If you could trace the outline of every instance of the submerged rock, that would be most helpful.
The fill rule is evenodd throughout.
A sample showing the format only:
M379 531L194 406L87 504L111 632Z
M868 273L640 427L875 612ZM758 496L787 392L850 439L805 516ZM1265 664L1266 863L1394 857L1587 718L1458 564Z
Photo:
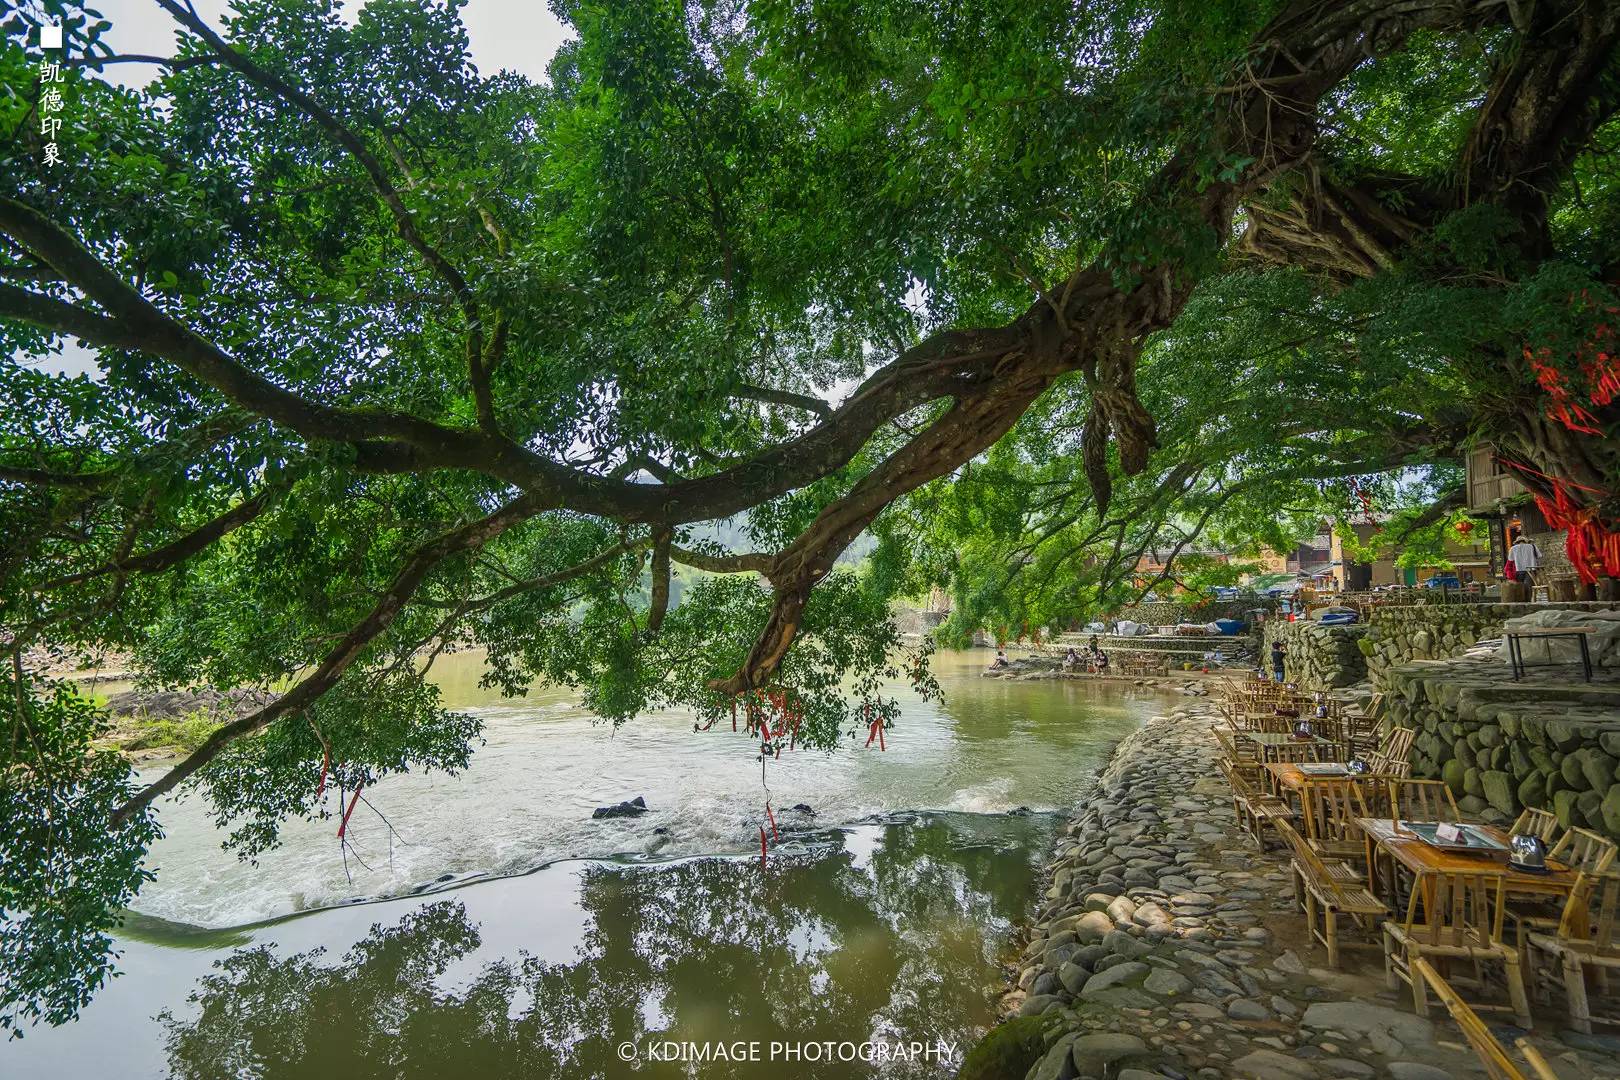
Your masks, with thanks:
M613 806L597 807L592 814L592 819L628 817L638 816L648 810L643 797L637 795L635 799L623 802Z

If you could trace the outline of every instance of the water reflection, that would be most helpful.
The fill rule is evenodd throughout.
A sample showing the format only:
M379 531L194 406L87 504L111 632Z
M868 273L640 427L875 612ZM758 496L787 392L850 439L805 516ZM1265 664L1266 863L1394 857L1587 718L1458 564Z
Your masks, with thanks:
M175 1077L362 1078L691 1076L724 1077L942 1076L953 1071L937 1062L888 1063L887 1067L769 1060L771 1042L949 1041L963 1047L988 1025L1000 975L995 962L1031 897L1036 864L1056 825L1052 817L924 815L905 822L860 826L819 839L828 849L777 860L762 874L757 861L707 858L659 866L584 865L574 877L582 928L570 948L535 951L508 945L526 935L509 920L523 906L503 904L504 920L479 919L480 890L543 878L476 886L379 923L340 958L318 949L291 953L270 939L217 960L186 1006L163 1018L169 1067ZM760 1041L762 1061L623 1064L619 1046L662 1041Z

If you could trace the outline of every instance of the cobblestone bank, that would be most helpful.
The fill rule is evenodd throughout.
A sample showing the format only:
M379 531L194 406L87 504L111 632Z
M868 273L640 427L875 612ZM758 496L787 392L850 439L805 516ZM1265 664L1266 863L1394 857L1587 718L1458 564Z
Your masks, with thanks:
M1227 790L1214 768L1213 705L1197 701L1156 719L1121 743L1107 769L1085 789L1082 809L1058 840L1044 903L1004 1004L1008 1013L1039 1018L1041 1044L1028 1080L1070 1080L1077 1077L1143 1080L1159 1077L1235 1078L1440 1080L1483 1075L1442 1012L1432 1022L1411 1013L1407 999L1384 989L1379 952L1352 953L1348 973L1316 969L1321 954L1307 948L1303 917L1294 914L1286 861L1276 852L1259 855L1235 823ZM1552 1020L1534 1038L1566 1079L1620 1076L1620 1040L1571 1034L1558 1039Z

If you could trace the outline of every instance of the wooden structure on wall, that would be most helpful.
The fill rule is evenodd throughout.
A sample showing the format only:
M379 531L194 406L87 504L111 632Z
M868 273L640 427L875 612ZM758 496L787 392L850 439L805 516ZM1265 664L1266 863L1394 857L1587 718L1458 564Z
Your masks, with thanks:
M1490 444L1479 444L1469 451L1466 461L1466 477L1467 509L1471 512L1494 512L1500 500L1525 493L1526 489L1513 474L1496 460L1494 446Z

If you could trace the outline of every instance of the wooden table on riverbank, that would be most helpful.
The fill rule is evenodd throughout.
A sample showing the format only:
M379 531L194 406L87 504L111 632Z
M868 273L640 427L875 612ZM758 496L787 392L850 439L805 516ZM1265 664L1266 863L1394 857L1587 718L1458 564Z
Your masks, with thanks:
M1369 891L1394 903L1397 895L1394 878L1394 865L1398 864L1414 875L1414 888L1421 890L1426 912L1433 911L1435 877L1442 874L1468 874L1504 878L1507 892L1565 897L1574 889L1578 875L1565 864L1548 860L1549 873L1542 874L1514 870L1504 859L1437 848L1410 832L1398 830L1395 822L1387 817L1367 818L1356 818L1356 824L1365 835ZM1387 892L1379 889L1379 863L1376 857L1378 850L1390 856L1390 875ZM1471 825L1476 829L1507 845L1510 837L1503 829L1487 825Z

